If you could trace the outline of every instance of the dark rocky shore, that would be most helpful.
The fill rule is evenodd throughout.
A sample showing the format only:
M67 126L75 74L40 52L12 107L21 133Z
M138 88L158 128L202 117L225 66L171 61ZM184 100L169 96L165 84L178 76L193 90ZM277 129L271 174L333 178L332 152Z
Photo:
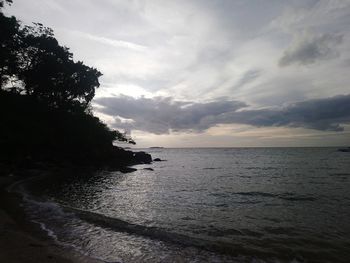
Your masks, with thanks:
M4 151L0 151L0 176L9 174L13 169L48 169L56 167L61 167L80 166L83 168L117 170L122 170L129 166L140 164L147 164L152 162L152 158L150 154L143 152L135 152L123 149L117 146L113 146L102 151L90 152L80 152L76 151L66 152L56 152L49 150L40 152L40 150L30 154L19 154L14 153L10 155Z

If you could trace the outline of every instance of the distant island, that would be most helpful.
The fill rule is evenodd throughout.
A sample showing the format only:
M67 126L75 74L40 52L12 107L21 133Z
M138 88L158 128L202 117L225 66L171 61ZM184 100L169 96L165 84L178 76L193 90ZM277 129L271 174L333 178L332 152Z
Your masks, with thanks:
M148 147L151 149L163 149L165 147L154 146L152 147Z
M95 68L87 66L81 61L73 61L73 55L67 47L61 46L54 35L53 30L39 23L35 23L31 26L22 25L14 16L7 16L1 11L5 4L11 4L12 0L0 0L0 42L1 46L0 57L0 118L1 122L0 137L0 175L7 175L17 169L36 168L45 168L49 166L65 166L76 165L97 168L120 169L129 165L141 163L149 163L153 160L149 154L142 152L131 152L112 144L117 141L135 144L133 140L124 136L121 132L111 129L93 114L91 102L95 95L96 89L100 86L99 77L103 75Z

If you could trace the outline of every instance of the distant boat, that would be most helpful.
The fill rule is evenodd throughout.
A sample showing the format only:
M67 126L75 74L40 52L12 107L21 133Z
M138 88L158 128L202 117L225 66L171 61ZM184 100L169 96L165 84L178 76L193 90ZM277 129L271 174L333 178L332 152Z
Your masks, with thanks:
M159 147L155 146L157 147L148 147L151 149L163 149L165 147Z
M340 152L350 152L350 147L346 147L348 148L341 148L337 150Z

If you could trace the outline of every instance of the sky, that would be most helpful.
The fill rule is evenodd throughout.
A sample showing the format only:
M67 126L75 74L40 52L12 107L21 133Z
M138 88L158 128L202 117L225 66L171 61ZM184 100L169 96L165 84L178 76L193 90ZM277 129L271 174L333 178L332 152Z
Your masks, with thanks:
M60 44L69 47L75 59L97 68L104 74L100 79L101 86L97 90L93 103L94 113L112 128L127 132L137 141L137 147L161 146L166 147L249 147L302 146L350 146L350 0L294 0L288 1L266 0L114 0L14 0L13 6L6 8L6 13L14 15L24 23L39 22L53 29Z

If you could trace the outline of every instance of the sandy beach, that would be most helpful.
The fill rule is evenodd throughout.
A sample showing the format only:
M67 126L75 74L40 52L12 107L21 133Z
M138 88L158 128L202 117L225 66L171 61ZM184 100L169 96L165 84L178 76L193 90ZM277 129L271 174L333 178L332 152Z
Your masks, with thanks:
M4 189L9 185L19 179L14 177L0 177L0 262L13 263L38 263L42 262L63 263L101 263L102 261L96 260L80 254L72 250L66 249L61 247L47 237L46 237L42 230L40 234L39 227L29 222L25 222L24 214L20 206L20 197L11 193L7 193Z

